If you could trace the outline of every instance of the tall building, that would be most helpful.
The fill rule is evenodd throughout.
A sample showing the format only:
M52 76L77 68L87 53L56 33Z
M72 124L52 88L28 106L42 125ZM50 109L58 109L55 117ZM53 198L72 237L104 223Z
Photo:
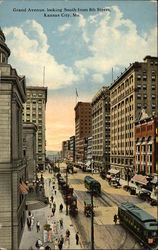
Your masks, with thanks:
M10 50L5 43L5 36L0 28L0 248L16 250L19 249L19 246L25 223L25 195L28 191L25 189L26 173L26 165L23 156L23 149L22 142L23 144L22 131L22 116L23 104L26 100L26 95L25 76L18 76L16 69L13 69L9 63L8 65L8 58L10 54Z
M23 117L24 122L30 122L34 123L37 127L36 138L36 163L38 164L39 168L43 169L45 167L46 147L46 138L45 133L46 129L45 116L46 107L47 99L47 87L42 87L30 86L26 88L27 96L27 102L24 104Z
M91 134L91 103L87 102L78 102L74 109L75 111L75 157L76 161L82 161L82 163L85 159L84 158L84 148L85 138L88 138Z
M140 117L135 123L135 172L139 174L148 175L152 175L153 177L156 172L158 175L158 118L153 116L150 116L150 117L146 114L144 110L142 110L142 113Z
M102 169L107 170L110 168L110 93L109 88L104 86L97 93L92 100L92 155L94 168Z
M111 145L110 160L111 168L116 168L120 170L122 177L125 177L127 171L133 171L134 167L134 146L135 142L134 129L134 124L135 120L139 118L142 107L150 117L158 108L158 87L157 83L158 77L158 57L147 56L144 58L144 62L136 62L130 65L113 83L110 87L111 113L110 118L111 116L111 136L110 134L111 141Z
M26 175L28 180L31 181L35 178L36 168L36 134L37 128L35 124L33 123L23 123L23 155L27 161L27 168Z
M70 139L70 160L74 162L75 162L75 136L71 136Z
M62 144L62 155L63 161L65 159L69 159L69 154L70 146L70 142L68 139L67 141L63 141Z

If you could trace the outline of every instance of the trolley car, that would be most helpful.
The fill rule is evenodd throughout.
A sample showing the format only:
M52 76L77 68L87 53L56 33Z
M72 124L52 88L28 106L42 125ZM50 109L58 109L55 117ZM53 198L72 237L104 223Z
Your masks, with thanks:
M144 244L148 246L157 246L158 242L158 224L155 218L149 214L145 211L131 203L128 203L128 202L118 206L118 216L120 220L120 224L122 224L129 229L129 231L133 234Z
M93 193L96 194L100 194L101 192L101 184L93 178L90 176L86 176L84 179L84 184L86 188L90 191L92 191L93 188Z

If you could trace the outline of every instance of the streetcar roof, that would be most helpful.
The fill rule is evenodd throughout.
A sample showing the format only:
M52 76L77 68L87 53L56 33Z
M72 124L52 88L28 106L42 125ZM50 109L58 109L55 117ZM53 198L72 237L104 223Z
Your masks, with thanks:
M148 229L157 230L158 226L156 219L156 218L151 215L142 209L131 203L127 203L129 202L119 205L119 208L129 213L138 220L142 222L145 226Z

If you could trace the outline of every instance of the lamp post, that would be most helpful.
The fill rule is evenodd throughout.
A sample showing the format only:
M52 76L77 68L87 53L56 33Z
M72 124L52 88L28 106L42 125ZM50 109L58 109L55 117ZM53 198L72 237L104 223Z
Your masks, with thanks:
M94 218L93 203L93 197L94 193L93 190L93 186L92 184L91 197L91 250L94 250Z
M66 168L66 215L68 215L68 165Z

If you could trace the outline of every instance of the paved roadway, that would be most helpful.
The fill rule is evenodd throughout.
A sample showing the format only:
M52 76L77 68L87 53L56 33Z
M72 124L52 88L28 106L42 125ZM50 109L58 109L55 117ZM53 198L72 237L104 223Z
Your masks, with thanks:
M119 203L128 201L136 204L141 207L148 212L156 217L157 213L156 207L152 207L147 203L142 201L136 196L132 196L121 188L116 188L109 186L109 184L98 175L100 174L93 174L93 177L101 183L102 191L104 194L104 201L99 197L94 197L95 214L94 221L94 231L95 245L95 249L141 249L140 245L134 237L126 230L120 225L114 225L113 217L117 212L117 204ZM69 184L73 187L78 198L78 210L79 212L77 217L72 219L79 231L81 235L84 248L88 249L90 248L91 230L91 225L90 218L87 218L84 214L84 206L83 201L86 199L90 199L90 195L85 188L83 180L86 175L92 175L91 173L87 173L83 172L79 169L77 169L78 172L74 174L69 174ZM66 168L63 163L61 168Z

